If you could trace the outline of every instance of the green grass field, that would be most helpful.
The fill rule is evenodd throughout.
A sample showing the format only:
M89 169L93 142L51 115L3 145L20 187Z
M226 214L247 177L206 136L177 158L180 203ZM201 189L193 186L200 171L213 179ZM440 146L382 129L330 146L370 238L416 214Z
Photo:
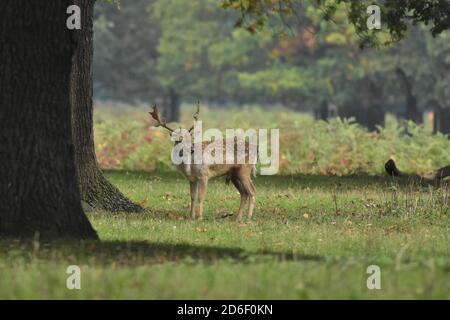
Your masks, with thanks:
M333 177L311 175L256 177L257 199L253 222L235 223L231 217L222 217L236 211L240 199L235 189L219 178L210 184L206 200L205 221L191 221L187 219L189 202L188 183L177 173L172 171L149 173L114 171L106 174L127 196L149 208L146 214L114 214L94 211L88 214L102 241L74 243L0 242L0 298L75 299L190 299L318 299L359 299L450 298L450 222L447 190L393 184L388 178L367 176ZM67 290L66 285L66 267L78 264L81 268L81 290ZM368 265L378 265L381 269L381 290L369 290L366 285Z

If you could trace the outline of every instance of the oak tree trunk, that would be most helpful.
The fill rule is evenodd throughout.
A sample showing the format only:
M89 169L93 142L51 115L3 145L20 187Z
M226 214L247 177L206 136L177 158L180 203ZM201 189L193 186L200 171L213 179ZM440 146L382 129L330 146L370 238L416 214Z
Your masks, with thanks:
M93 17L94 1L90 0L74 0L74 4L79 5L82 9L81 16L82 27L78 34L80 45L77 49L74 56L72 77L71 79L72 89L71 93L72 109L72 128L75 151L75 161L82 200L86 206L84 208L103 210L114 212L122 211L129 212L138 212L143 211L142 207L126 198L122 193L105 178L98 165L95 150L93 130Z
M30 237L38 234L44 238L74 237L79 238L97 238L96 233L84 214L81 204L74 161L71 124L70 83L73 55L78 45L74 32L66 28L67 8L74 3L68 0L47 1L13 0L2 0L0 4L0 179L0 237Z

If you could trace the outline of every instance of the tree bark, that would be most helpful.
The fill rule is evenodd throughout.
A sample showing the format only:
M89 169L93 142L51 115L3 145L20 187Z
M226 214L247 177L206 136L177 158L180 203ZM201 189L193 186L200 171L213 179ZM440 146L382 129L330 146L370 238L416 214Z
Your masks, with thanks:
M3 0L0 4L0 137L1 144L0 155L0 237L30 237L38 235L42 238L59 238L64 237L87 238L97 238L97 234L84 214L81 204L74 161L74 151L71 128L70 77L72 69L72 56L79 45L72 31L66 27L67 8L74 3L68 0L49 1Z
M75 161L82 201L84 202L86 208L116 212L122 211L127 212L140 212L144 210L140 205L134 203L128 199L114 186L105 178L99 167L95 152L93 127L93 19L94 1L90 0L76 0L72 2L82 8L81 16L82 26L81 30L77 31L77 35L81 44L77 49L74 56L71 83L72 121L72 129L75 151Z

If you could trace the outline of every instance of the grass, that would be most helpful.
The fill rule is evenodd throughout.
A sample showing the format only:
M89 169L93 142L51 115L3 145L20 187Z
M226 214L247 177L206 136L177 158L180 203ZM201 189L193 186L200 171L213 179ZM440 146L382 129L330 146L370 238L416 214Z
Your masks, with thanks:
M166 133L152 127L144 108L96 108L95 117L95 130L97 154L102 167L115 170L106 172L108 178L128 196L148 209L146 214L91 212L87 215L101 238L101 242L78 242L0 241L0 298L55 299L235 299L363 299L450 298L450 238L449 192L445 186L439 189L398 183L383 176L383 164L390 157L395 157L402 171L422 173L450 163L449 152L450 142L444 135L432 135L427 126L401 125L389 117L379 133L371 133L350 121L335 119L329 122L315 121L310 116L282 109L263 110L257 107L223 110L204 107L201 114L206 128L280 128L280 176L261 176L256 179L257 199L253 222L239 224L226 215L236 212L240 199L236 190L219 179L210 183L206 201L206 219L202 221L187 220L189 201L188 183L172 169L168 152L171 146ZM81 290L67 290L66 285L68 265L79 265L82 271ZM381 290L369 290L366 285L369 265L378 265L381 269ZM183 106L182 123L189 124L193 106Z
M238 223L223 217L226 213L235 212L239 203L239 196L232 186L219 179L210 184L206 200L206 219L202 221L187 221L189 199L188 184L179 174L172 171L144 172L111 171L106 174L123 192L149 209L147 214L113 214L102 212L88 213L89 217L103 242L52 243L0 241L0 298L75 299L274 299L361 299L450 298L450 222L447 190L397 184L384 177L368 176L329 177L313 175L258 177L256 183L258 189L254 220L249 223ZM66 285L66 268L71 264L79 265L82 271L81 290L67 290ZM374 264L381 267L381 290L368 290L366 284L368 266Z

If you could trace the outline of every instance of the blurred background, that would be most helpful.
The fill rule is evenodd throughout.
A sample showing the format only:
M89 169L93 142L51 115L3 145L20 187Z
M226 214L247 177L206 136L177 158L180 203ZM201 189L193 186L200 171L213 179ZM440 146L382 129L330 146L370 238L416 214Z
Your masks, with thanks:
M119 4L97 3L95 18L94 88L97 154L102 167L108 169L154 170L170 167L169 142L167 133L152 127L146 112L149 105L157 103L167 121L190 125L195 103L199 100L203 106L201 117L206 127L229 128L281 128L281 174L309 173L337 175L360 173L382 174L384 162L390 157L398 159L406 171L423 172L450 163L448 134L450 130L450 32L445 32L434 38L425 26L412 26L407 38L388 47L361 50L359 40L345 14L337 14L332 23L324 21L321 15L306 0L301 11L281 22L271 21L260 31L253 34L235 26L240 14L222 9L218 0L122 0Z

